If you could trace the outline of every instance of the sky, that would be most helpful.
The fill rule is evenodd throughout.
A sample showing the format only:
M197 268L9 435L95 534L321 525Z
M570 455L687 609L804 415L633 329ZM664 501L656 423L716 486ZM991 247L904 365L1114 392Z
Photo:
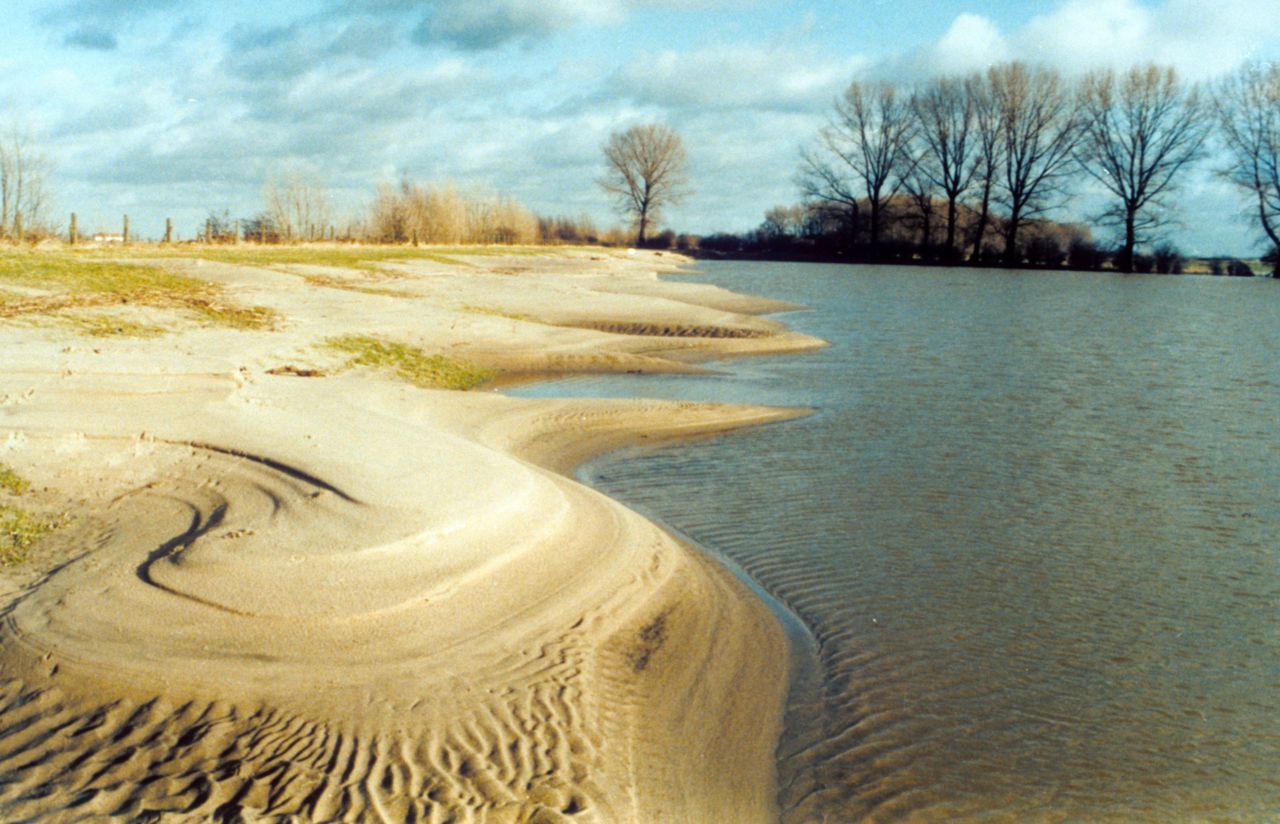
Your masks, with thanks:
M604 172L602 146L612 132L640 123L663 122L681 133L688 151L691 195L667 212L665 224L684 232L744 231L758 226L769 207L800 201L794 180L801 150L823 125L837 95L855 79L892 79L906 83L1017 59L1073 73L1150 61L1173 65L1187 80L1210 83L1248 60L1280 59L1280 3L1275 0L824 0L364 0L221 0L0 0L5 32L0 58L0 128L22 128L53 162L54 220L64 226L73 210L83 231L116 228L127 212L135 235L159 237L169 216L180 236L192 237L212 210L246 218L261 212L264 181L293 170L312 175L328 186L336 215L364 213L380 181L450 182L464 190L512 195L542 215L588 216L603 226L622 222L597 182ZM1238 195L1213 175L1211 163L1184 183L1170 236L1184 252L1250 254L1263 248ZM1086 218L1100 204L1083 180L1079 202L1062 218Z

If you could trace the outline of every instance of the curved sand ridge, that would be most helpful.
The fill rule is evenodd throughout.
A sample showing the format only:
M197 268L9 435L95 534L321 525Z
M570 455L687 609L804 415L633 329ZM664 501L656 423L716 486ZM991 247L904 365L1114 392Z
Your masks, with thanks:
M684 821L767 820L774 815L773 755L785 689L786 647L773 617L727 573L636 514L551 470L637 436L677 437L789 417L786 410L654 402L542 401L420 390L361 374L321 380L230 374L15 373L0 389L19 401L0 410L8 446L4 459L36 482L80 499L77 524L54 536L71 560L4 610L0 636L0 817L9 820Z

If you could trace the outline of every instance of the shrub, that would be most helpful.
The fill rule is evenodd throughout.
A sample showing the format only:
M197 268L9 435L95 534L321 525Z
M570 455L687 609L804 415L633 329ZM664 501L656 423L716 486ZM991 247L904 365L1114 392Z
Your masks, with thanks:
M1153 250L1153 262L1155 271L1161 274L1181 274L1184 269L1185 260L1179 251L1170 244L1162 244Z

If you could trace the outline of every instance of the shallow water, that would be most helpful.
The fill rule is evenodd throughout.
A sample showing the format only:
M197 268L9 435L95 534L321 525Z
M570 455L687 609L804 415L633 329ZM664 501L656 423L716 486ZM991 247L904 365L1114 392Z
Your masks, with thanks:
M814 307L782 318L796 329L831 340L832 348L808 355L737 360L721 376L575 379L523 388L524 395L637 395L814 406L814 417L658 451L609 455L584 469L591 482L731 559L808 627L808 666L797 673L779 758L784 819L791 822L870 820L1275 820L1280 817L1280 285L1270 281L816 265L723 263L706 265L701 280Z

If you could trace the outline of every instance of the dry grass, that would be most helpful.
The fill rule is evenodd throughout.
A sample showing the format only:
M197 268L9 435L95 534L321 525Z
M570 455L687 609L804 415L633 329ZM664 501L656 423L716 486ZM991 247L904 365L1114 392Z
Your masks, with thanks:
M292 245L263 245L247 243L236 245L142 245L109 251L113 258L126 257L141 259L200 259L237 265L260 266L309 265L377 272L379 264L398 261L427 260L453 266L470 266L463 258L470 256L528 256L546 254L553 247L521 246L423 246L320 243Z
M392 372L405 381L421 387L466 390L487 382L497 376L494 371L478 367L437 354L429 354L419 348L383 338L371 336L350 335L331 339L326 342L329 348L350 355L348 366L364 366Z
M19 495L25 492L29 487L29 482L23 478L10 467L4 464L0 463L0 489L14 495Z
M278 319L273 311L263 307L243 307L226 298L220 286L173 273L154 263L108 258L92 251L48 250L11 250L0 250L0 284L41 290L47 294L33 296L9 290L0 292L0 318L53 314L64 310L127 304L181 310L209 323L244 329L271 328Z
M169 330L161 326L131 321L107 315L69 315L64 319L78 331L92 337L118 337L151 338L166 334Z
M528 322L538 322L537 319L530 315L522 313L513 313L490 307L477 306L468 304L463 306L463 310L469 313L509 319Z
M31 547L43 536L63 525L67 520L65 516L52 520L38 516L14 504L11 500L29 491L30 483L7 465L0 464L0 566L15 565L25 560Z

